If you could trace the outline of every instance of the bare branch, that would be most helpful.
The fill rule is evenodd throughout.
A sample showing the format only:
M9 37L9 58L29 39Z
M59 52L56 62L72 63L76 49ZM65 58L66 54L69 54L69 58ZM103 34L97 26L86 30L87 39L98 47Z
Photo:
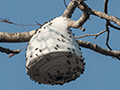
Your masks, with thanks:
M11 19L7 18L4 18L6 19L0 18L0 22L2 22L15 25L18 26L36 26L40 25L41 27L41 24L37 24L39 23L35 24L17 24L9 20Z
M109 56L115 57L120 60L120 51L115 51L109 50L102 48L101 47L97 45L86 41L78 40L77 41L79 45L79 46L90 49L101 54Z
M112 50L108 43L109 42L109 38L110 32L109 27L108 29L109 20L106 19L106 29L108 33L107 35L106 42L107 47L111 50ZM108 1L110 0L105 0L104 5L104 11L107 15L108 13Z
M104 5L104 11L107 15L108 9L108 1L110 0L105 0Z
M120 26L120 19L116 17L112 16L109 15L99 11L93 10L92 9L93 13L90 14L92 14L100 17L104 19L106 19L110 21L112 21L118 25Z
M110 26L115 29L120 30L120 27L115 26L109 22L109 26Z
M64 17L71 18L73 13L74 13L74 11L76 8L77 4L76 0L73 1L75 2L70 2L63 14Z
M111 51L112 49L109 45L108 43L109 41L110 30L107 30L108 34L107 33L106 44L107 46Z
M63 0L65 7L67 7L65 0Z
M89 36L95 36L95 39L100 35L107 31L108 30L104 30L104 31L99 32L101 33L93 34L88 34L81 36L77 36L74 38L81 38Z
M83 11L88 12L88 14L91 14L99 17L103 19L110 20L108 21L113 21L115 23L119 26L120 26L120 19L116 17L109 15L103 12L98 11L90 8L88 5L83 2L79 5L78 4L78 8Z
M32 30L34 31L20 33L10 33L0 32L0 42L13 43L26 42L28 42L32 36L35 32L37 30Z
M21 50L19 49L15 50L11 50L7 48L4 48L0 46L0 52L3 52L7 54L16 54L20 53Z
M75 28L79 28L83 31L85 31L84 27L83 29L82 26L89 18L89 14L88 14L85 12L83 12L83 13L79 20L75 21L73 20L69 20L69 24L67 24L71 27Z

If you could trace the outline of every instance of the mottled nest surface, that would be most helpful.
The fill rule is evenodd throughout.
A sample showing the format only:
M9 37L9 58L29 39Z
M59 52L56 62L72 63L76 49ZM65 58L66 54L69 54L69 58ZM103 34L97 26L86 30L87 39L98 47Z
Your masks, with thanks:
M82 53L80 48L74 36L74 35L68 26L68 19L62 16L60 16L44 24L42 27L38 29L31 39L28 45L28 47L26 53L26 63L27 73L30 77L30 78L36 82L45 84L49 84L53 85L58 84L62 85L65 83L67 83L74 80L82 74L84 70L84 58L82 57Z
M30 62L27 68L27 73L30 77L30 78L36 82L40 83L39 84L43 83L44 84L49 84L53 85L57 84L64 85L62 84L67 83L71 81L77 79L75 78L80 77L80 74L83 74L84 69L84 65L85 63L77 56L69 52L55 52L53 53L52 53L45 55L36 58Z

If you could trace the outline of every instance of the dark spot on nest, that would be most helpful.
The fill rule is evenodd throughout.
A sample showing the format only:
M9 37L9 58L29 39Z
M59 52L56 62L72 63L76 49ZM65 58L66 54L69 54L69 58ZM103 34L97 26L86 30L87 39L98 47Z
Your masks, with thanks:
M62 42L65 42L64 38L63 40L62 38Z
M71 58L69 57L71 56L67 55L68 58Z
M79 63L77 58L76 61L77 65Z
M38 31L39 34L41 31Z
M69 57L74 57L71 55L69 55Z
M71 32L68 32L68 34L71 34Z
M86 65L86 63L83 63L83 65Z
M65 38L64 35L61 34L62 37Z
M38 30L39 29L37 29L34 34L36 34Z
M51 83L49 80L48 83Z
M67 68L70 70L71 68L72 67Z
M69 52L69 54L72 54L72 52Z
M48 81L46 79L43 80Z
M79 49L80 50L81 50L80 46Z
M41 84L40 81L39 84Z
M49 78L52 79L52 77L53 76L49 75Z
M74 48L72 51L75 52Z
M46 27L43 28L46 29Z
M54 47L57 51L59 49L55 47Z
M71 38L73 36L68 36Z
M72 70L75 71L75 69Z
M38 50L38 48L35 48L35 50Z
M34 54L37 56L38 56L38 54Z
M43 25L47 23L46 21Z
M61 39L57 38L58 41L61 41L59 40Z
M64 79L62 78L64 77L60 76L55 78L58 80Z
M70 65L71 64L69 60L65 61Z
M49 73L46 74L51 75Z
M41 48L40 50L39 48L39 52L42 52Z
M81 59L79 60L82 62L85 60Z
M61 71L57 71L58 75L60 72Z
M69 71L68 70L67 75L70 75L71 73L71 71Z
M84 69L81 69L80 73L81 71L81 75L82 73L83 75Z
M59 47L58 43L56 46Z
M63 85L63 83L60 83L60 85Z
M27 57L26 60L27 62Z
M67 49L70 50L69 46Z
M30 59L32 56L33 55L30 55Z
M61 73L61 75L64 75L64 73Z
M49 25L52 25L52 22L50 22Z

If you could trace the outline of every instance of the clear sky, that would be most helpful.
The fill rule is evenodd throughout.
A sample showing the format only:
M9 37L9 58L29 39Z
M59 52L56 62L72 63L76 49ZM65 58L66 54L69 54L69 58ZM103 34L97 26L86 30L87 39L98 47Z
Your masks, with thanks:
M85 71L83 75L75 80L62 86L56 85L53 86L49 85L43 85L45 84L40 85L30 80L28 75L26 74L25 65L25 49L19 54L10 58L5 54L0 52L0 90L120 90L120 61L110 58L112 57L105 56L95 52L88 49L82 48L83 55L85 58L86 65L85 67ZM62 0L0 0L0 18L8 18L12 21L17 23L30 24L36 24L34 20L35 20L42 24L47 21L48 21L52 18L62 15L62 14L65 9L65 7ZM89 20L85 23L83 27L87 29L86 30L85 33L78 29L72 29L76 36L81 35L88 34L94 34L99 32L105 29L105 20L99 18L91 15ZM2 23L0 23L0 32L21 32L30 31L38 28L38 26L16 26L8 24ZM110 39L109 43L112 49L115 50L120 50L120 31L110 28ZM118 0L110 0L109 5L109 14L120 18L120 1ZM96 39L93 38L95 37L90 37L82 38L82 40L91 42L99 45L102 47L107 48L105 44L106 38L106 33L104 33ZM89 0L85 2L92 8L96 10L103 11L103 5L104 0ZM28 44L26 43L0 43L0 47L1 46L12 49L20 49ZM75 13L72 18L72 19L77 20L81 15L81 11L78 9L76 9ZM71 0L66 0L67 4Z

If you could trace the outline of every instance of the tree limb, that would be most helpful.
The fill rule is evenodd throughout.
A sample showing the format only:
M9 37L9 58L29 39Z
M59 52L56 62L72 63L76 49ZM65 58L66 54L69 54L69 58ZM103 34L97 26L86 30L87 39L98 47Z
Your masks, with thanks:
M99 46L96 44L91 43L86 41L78 40L77 41L79 45L79 46L90 49L101 54L109 56L115 57L120 60L120 51L116 51L108 50Z
M100 32L101 33L93 34L88 34L81 36L77 36L74 38L81 38L89 36L95 36L95 39L100 35L107 31L106 29Z
M7 54L13 53L16 54L20 53L20 52L19 48L18 50L11 50L7 48L4 48L0 46L0 52L3 52Z
M35 30L32 30L34 31L20 33L10 33L0 32L0 42L13 43L27 42L29 41L32 36L35 32Z
M78 8L83 11L88 12L88 13L99 17L103 19L110 20L108 21L113 21L115 23L119 26L120 26L120 19L116 17L109 15L103 12L98 11L90 8L88 5L83 2L79 5L78 4Z

